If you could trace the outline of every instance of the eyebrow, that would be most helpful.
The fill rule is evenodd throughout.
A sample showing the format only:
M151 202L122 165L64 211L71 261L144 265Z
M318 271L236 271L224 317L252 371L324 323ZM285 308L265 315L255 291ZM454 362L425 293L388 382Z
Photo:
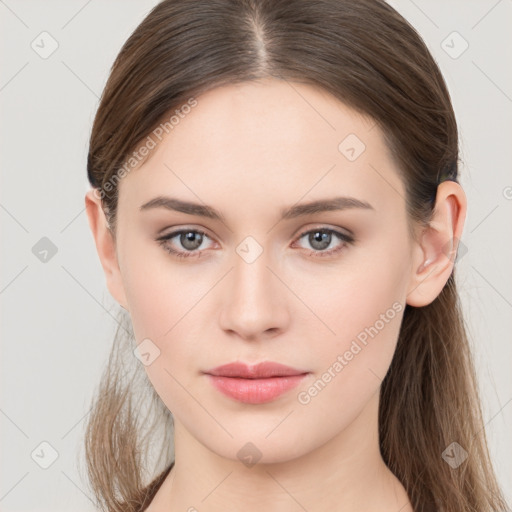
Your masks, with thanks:
M328 211L339 211L358 208L363 209L374 210L373 206L367 202L352 197L342 196L329 199L319 200L301 204L297 204L285 209L281 210L281 220L291 219ZM140 207L140 211L144 211L157 208L164 208L168 210L181 212L186 214L204 217L225 222L224 216L212 207L207 205L190 202L166 196L158 196L145 203Z

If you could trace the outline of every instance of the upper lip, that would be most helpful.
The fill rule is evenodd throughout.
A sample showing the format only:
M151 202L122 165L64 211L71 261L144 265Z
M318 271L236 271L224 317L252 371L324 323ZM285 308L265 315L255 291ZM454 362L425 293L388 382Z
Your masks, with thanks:
M231 363L225 364L206 371L205 373L216 376L235 377L251 379L285 376L301 375L309 372L274 362L264 362L254 365L249 365L242 362L233 362Z

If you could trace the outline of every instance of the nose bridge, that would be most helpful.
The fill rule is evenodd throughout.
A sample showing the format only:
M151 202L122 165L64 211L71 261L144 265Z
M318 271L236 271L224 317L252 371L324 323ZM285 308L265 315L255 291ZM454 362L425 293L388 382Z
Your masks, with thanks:
M256 338L270 330L280 330L286 321L286 309L279 281L268 267L272 267L269 254L260 244L249 236L237 246L233 261L234 268L231 274L231 278L222 314L222 327L228 330L235 331L244 338Z

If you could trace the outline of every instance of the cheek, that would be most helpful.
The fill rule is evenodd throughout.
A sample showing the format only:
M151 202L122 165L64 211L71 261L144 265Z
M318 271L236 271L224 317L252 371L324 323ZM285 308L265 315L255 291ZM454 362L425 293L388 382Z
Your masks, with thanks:
M405 306L406 274L405 270L407 263L406 258L399 259L394 257L391 250L387 253L381 250L380 264L372 267L364 266L353 268L339 277L326 282L330 283L321 295L310 292L307 299L313 310L321 313L321 319L334 333L323 330L322 340L315 345L317 361L317 373L308 384L314 384L315 389L305 389L304 403L321 391L327 404L331 401L343 399L343 403L351 403L356 408L377 390L389 367L395 350ZM305 285L304 292L312 289ZM320 378L319 383L313 381Z
M212 286L212 280L207 277L201 279L187 271L182 271L161 257L156 258L153 254L145 259L136 257L126 259L123 280L136 342L150 351L152 363L144 366L149 378L158 393L167 404L168 398L172 396L173 406L190 398L185 391L199 371L197 363L205 333L202 332L196 316L201 314L201 307ZM147 262L142 266L141 261Z
M186 417L198 413L194 409L194 404L187 390L191 389L198 373L197 363L200 352L197 340L202 339L194 322L195 305L199 303L203 294L197 286L193 292L188 288L186 294L181 287L187 284L176 282L176 278L170 278L160 271L153 275L132 273L127 283L127 295L136 343L147 349L151 354L151 363L144 365L148 377L155 390L170 411L177 415Z
M389 303L388 294L381 290L373 290L373 296L366 301L347 300L345 310L338 311L337 317L333 311L332 326L336 333L335 337L326 336L316 344L316 350L311 354L315 359L315 372L298 392L297 400L306 416L329 417L332 425L325 428L332 434L348 426L362 411L379 389L392 361L399 333L404 306L399 302Z
M162 343L166 337L171 336L174 328L200 298L205 283L185 270L176 265L171 263L164 249L150 243L141 241L138 244L134 241L127 244L124 254L127 255L124 261L123 282L134 330L135 337L139 341L147 337L158 343ZM143 249L144 244L148 245Z

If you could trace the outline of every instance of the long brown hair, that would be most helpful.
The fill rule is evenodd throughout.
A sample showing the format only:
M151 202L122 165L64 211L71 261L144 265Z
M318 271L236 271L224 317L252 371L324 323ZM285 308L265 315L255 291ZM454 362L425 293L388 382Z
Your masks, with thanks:
M318 86L354 109L374 119L384 134L405 185L408 220L426 225L431 220L438 184L446 179L457 181L459 163L457 126L447 87L436 63L414 28L383 0L163 0L147 15L123 46L113 66L94 121L88 156L88 179L99 195L115 240L118 182L129 169L125 163L163 121L206 91L218 86L269 77ZM437 509L446 512L484 512L508 510L496 480L489 456L475 374L453 272L439 296L425 308L406 306L395 355L381 386L379 412L380 449L385 463L402 482L416 511ZM172 416L147 380L143 367L132 356L134 341L129 320L123 312L110 358L95 398L85 434L85 442L88 476L99 507L106 512L144 511L173 464L172 441ZM456 468L443 460L446 450L463 449L469 456ZM141 403L151 405L141 412Z

